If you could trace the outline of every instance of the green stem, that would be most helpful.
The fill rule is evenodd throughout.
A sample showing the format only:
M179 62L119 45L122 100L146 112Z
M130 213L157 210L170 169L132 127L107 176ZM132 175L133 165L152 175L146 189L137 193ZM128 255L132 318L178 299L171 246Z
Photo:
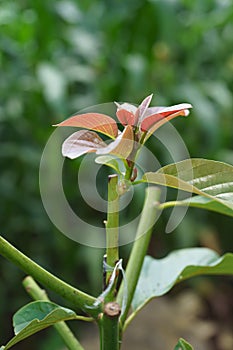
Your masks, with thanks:
M55 324L54 323L54 327L57 331L63 340L69 350L84 350L84 349L74 335L65 322L62 321ZM31 276L27 276L23 281L23 285L25 288L28 294L35 300L41 300L50 301L45 291L39 287L39 285L35 282Z
M93 304L96 300L95 298L77 289L63 281L58 278L44 269L22 253L8 242L7 240L0 236L0 254L12 262L21 269L25 272L30 275L43 285L52 290L86 312L93 317L97 318L100 311L99 308L94 308Z
M141 145L143 145L145 138L147 134L147 131L145 131L142 135L139 141Z
M135 163L132 161L130 166L127 165L126 170L125 176L125 180L130 180L131 178L134 166Z
M113 271L107 271L106 276L106 282L105 280L106 287L110 287L110 289L104 300L104 307L102 316L99 322L100 344L101 350L119 350L119 327L120 305L114 302L115 296L115 289L117 281L117 274L115 277L111 287L109 281ZM113 270L119 259L119 211L118 176L114 174L108 177L108 202L106 228L106 261L107 267L110 266Z
M119 195L117 190L118 184L118 176L114 174L109 176L108 181L108 207L107 211L106 232L106 263L113 268L119 259L119 247L118 249L119 241L118 243L119 237ZM106 277L106 283L108 284L109 279L111 275L111 272L107 272Z
M127 283L127 291L128 289L127 297L126 304L120 319L122 326L123 326L127 316L134 294L141 270L144 258L146 254L150 240L153 226L155 222L158 213L158 209L160 196L160 191L156 186L146 188L146 193L144 205L141 216L135 240L130 256L127 266L125 274ZM124 287L122 281L117 297L117 301L121 306L123 303L123 301L126 297L124 294Z
M119 304L115 302L110 302L106 304L105 303L103 316L101 322L101 326L102 330L101 335L101 350L119 350L120 346L119 339L119 319L121 311L120 308Z

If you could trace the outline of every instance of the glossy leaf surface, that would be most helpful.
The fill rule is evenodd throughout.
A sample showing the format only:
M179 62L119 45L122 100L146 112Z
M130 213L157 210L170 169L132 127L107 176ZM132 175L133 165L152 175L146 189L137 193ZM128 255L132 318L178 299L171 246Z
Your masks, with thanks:
M161 208L178 205L190 205L219 212L228 215L233 216L233 166L225 163L203 159L189 159L163 167L156 172L145 173L142 179L143 181L156 184L170 187L196 194L199 195L188 200L167 202L161 205Z

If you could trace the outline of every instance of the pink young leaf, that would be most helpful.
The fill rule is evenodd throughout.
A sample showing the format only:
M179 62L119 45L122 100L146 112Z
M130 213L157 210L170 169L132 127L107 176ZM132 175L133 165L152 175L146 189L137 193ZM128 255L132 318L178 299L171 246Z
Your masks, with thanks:
M128 111L134 114L136 113L137 109L137 107L135 105L127 103L123 103L121 104L117 102L115 102L116 106L117 106L117 110L123 109Z
M149 116L151 116L155 114L157 114L165 109L167 107L159 107L155 106L157 107L151 107L147 108L147 109L144 114L142 120Z
M137 107L128 103L126 103L120 104L115 102L115 103L117 106L117 111L116 113L117 117L121 124L125 126L128 125L135 126L133 125L137 124L137 119L136 115L137 111Z
M183 104L174 105L169 107L153 107L147 108L147 109L144 115L143 119L157 114L161 114L165 113L164 116L167 116L165 115L167 112L167 115L172 114L178 111L183 110L187 110L190 108L192 108L192 105L187 103L183 103Z
M55 126L64 126L79 127L97 131L106 135L112 138L113 138L117 137L118 133L118 129L115 120L108 116L103 114L97 113L88 113L84 114L76 115L58 124L54 125Z
M134 126L135 124L135 115L133 113L123 109L120 109L120 110L116 112L117 117L121 124L125 126L128 125Z
M170 120L179 115L186 116L190 113L189 112L188 108L192 108L193 107L189 104L179 104L181 105L177 105L169 107L155 107L156 109L156 113L151 115L146 116L141 123L141 130L143 131L147 131L155 125L155 128L153 132L158 128L156 124L162 120L164 120L164 121L160 126L162 125L169 120ZM153 108L149 109L152 110Z
M63 156L65 156L71 159L74 159L86 153L94 152L98 149L101 148L106 147L106 143L101 139L97 133L87 130L80 130L74 133L65 140L62 146L62 152Z
M159 128L164 124L178 116L186 116L190 113L188 111L188 113L184 111L179 111L179 112L172 114L167 117L165 117L152 124L152 127L150 128L149 129L146 136L144 140L144 144L152 134Z
M131 153L133 149L134 143L134 136L132 126L128 125L120 135L112 142L107 146L103 148L99 148L96 152L96 154L112 154L120 157L126 159Z
M142 120L146 112L147 111L153 96L153 94L152 94L148 96L142 101L142 102L138 108L139 111L139 115L140 121Z

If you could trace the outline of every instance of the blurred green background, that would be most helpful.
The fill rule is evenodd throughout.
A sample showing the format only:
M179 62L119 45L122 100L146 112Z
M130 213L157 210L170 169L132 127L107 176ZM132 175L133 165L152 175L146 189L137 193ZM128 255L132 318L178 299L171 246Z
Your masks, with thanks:
M128 0L82 1L74 0L26 1L0 0L0 199L0 228L1 234L39 263L66 280L96 295L101 292L101 262L103 251L79 245L62 235L51 223L42 205L39 190L39 164L43 149L53 130L51 125L65 119L78 110L97 104L114 101L123 101L138 103L146 96L154 92L153 105L170 105L185 102L192 103L194 107L189 118L173 120L173 124L181 135L192 157L203 157L233 163L233 4L231 0ZM221 253L232 249L233 220L214 213L191 209L174 233L165 236L164 231L169 214L165 212L159 222L149 252L155 256L163 256L172 249L202 245L216 249ZM0 344L4 344L12 334L11 315L29 299L20 284L24 274L0 256ZM34 350L61 349L60 341L51 330L38 337L39 341L33 344ZM67 195L72 202L81 200L74 190L78 161L67 164L72 174L66 184ZM162 165L170 160L163 148L153 143L151 146ZM129 246L121 248L123 256L127 256ZM104 218L96 212L94 217L100 222ZM25 344L32 345L29 341L15 348L25 349ZM50 293L56 302L64 302ZM211 349L224 350L228 348L215 347ZM139 211L137 206L130 211Z

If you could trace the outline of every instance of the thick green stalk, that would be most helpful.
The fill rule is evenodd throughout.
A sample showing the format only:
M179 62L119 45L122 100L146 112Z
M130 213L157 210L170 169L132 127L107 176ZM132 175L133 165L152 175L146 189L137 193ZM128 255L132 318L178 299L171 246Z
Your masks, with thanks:
M101 350L119 350L120 346L119 339L119 319L121 311L119 304L115 302L110 302L106 304L105 303L103 316L101 322Z
M65 322L62 321L55 324L54 323L54 327L57 331L63 340L69 350L84 350L84 349L74 335ZM27 276L23 281L23 285L25 288L28 294L35 300L43 300L50 301L45 291L39 287L39 285L35 282L31 276Z
M108 206L107 210L106 233L106 264L113 268L119 259L119 247L118 249L119 241L118 243L119 237L119 195L117 190L118 186L118 176L114 174L108 177ZM108 284L109 279L111 275L111 272L107 272L106 277L107 275L106 283Z
M108 177L108 206L107 211L106 232L106 265L103 269L107 269L105 280L105 288L110 288L104 299L104 307L102 316L99 322L100 344L100 350L119 350L119 328L120 306L115 301L115 289L117 281L118 270L113 275L113 270L119 259L119 247L118 249L119 241L119 204L118 181L118 176L114 174Z
M96 300L95 298L77 289L63 281L58 278L44 269L22 253L8 242L7 240L0 236L0 254L12 262L21 269L25 272L30 275L43 285L52 290L66 299L92 316L92 317L97 318L100 311L98 308L94 308L93 305Z
M122 314L120 319L122 327L126 319L134 294L141 270L144 258L146 254L150 240L153 226L155 222L158 213L158 209L160 196L160 192L159 188L153 186L146 189L146 194L143 208L135 240L126 269L125 275L127 283L127 297L124 293L124 281L122 281L117 297L117 301L120 305L124 305L123 300L125 300L125 306Z

